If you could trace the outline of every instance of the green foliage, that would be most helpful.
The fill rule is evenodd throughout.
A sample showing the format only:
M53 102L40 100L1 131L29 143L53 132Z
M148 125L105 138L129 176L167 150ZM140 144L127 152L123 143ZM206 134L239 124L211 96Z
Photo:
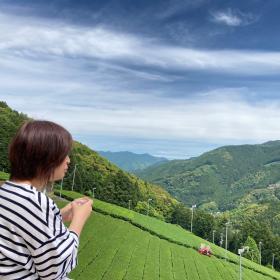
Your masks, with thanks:
M185 207L184 204L181 203L176 205L173 214L172 219L172 223L180 225L184 228L189 230L190 229L191 219L191 210Z
M248 246L249 247L249 251L246 251L243 256L248 259L257 263L261 262L260 261L260 254L259 249L255 241L252 237L248 236L247 240L245 241L244 246Z
M206 211L210 213L213 213L218 212L218 207L216 203L217 202L212 201L211 202L205 203L201 205L200 204L200 209Z
M4 172L0 171L0 181L4 181L9 179L9 174Z
M176 160L148 168L143 171L138 173L140 177L151 182L164 186L168 192L183 202L188 205L196 204L208 207L207 203L214 202L220 210L227 210L232 209L238 206L242 198L253 190L262 189L251 196L254 202L277 200L280 192L277 188L265 192L264 189L280 181L280 141L274 141L259 145L252 145L230 146L219 148L204 154L198 157L187 160Z
M73 180L74 167L76 164L76 174L74 188L73 189L85 194L89 194L93 192L93 188L95 188L95 197L105 201L119 205L127 208L130 200L131 202L131 209L135 208L139 202L143 203L151 197L153 202L151 209L152 215L169 220L173 212L173 208L178 202L174 199L165 191L157 186L149 184L133 175L121 170L116 166L81 143L75 142L70 156L71 160L69 171L64 180L64 188L71 189Z
M198 210L194 212L193 227L193 232L197 235L205 239L207 239L211 234L214 228L215 223L214 218L213 216L203 211L199 210Z
M16 132L18 128L24 121L28 120L28 117L25 115L12 110L8 106L5 102L0 101L0 170L2 171L9 172L8 153L8 146L10 141L12 137Z
M205 243L205 240L201 239L177 226L143 215L133 211L97 200L94 200L94 207L95 212L88 221L81 235L79 251L79 266L71 273L70 278L87 280L104 279L125 280L138 279L146 279L144 280L157 279L175 280L188 279L196 280L203 279L214 279L218 280L227 279L238 279L239 258L232 253L228 253L228 260L226 263L223 258L226 251L217 246L211 245L214 254L211 258L204 256L198 254L197 249L201 243ZM248 260L244 261L244 280L259 279L280 279L279 273L258 265ZM80 194L63 191L63 193L73 198L82 196Z

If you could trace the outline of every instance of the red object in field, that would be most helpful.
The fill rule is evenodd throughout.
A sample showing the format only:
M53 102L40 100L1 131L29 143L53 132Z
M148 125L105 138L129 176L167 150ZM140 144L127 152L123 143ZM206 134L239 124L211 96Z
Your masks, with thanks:
M211 253L212 255L210 248L208 247L203 247L201 248L197 251L201 254L211 257Z

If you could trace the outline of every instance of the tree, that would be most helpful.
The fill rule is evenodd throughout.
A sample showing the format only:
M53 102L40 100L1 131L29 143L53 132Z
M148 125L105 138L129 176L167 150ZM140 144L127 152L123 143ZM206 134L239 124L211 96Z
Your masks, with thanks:
M198 209L199 210L196 210L194 214L193 227L193 232L197 235L205 239L209 238L214 228L215 224L214 217L210 214Z
M259 249L255 241L252 237L248 236L246 242L245 240L244 246L248 246L249 247L249 251L245 252L243 256L248 259L257 263L261 262L260 261L260 254Z
M172 215L172 220L170 221L174 224L177 224L188 230L190 229L191 216L191 212L190 209L189 209L181 203L180 203L175 206L174 211Z

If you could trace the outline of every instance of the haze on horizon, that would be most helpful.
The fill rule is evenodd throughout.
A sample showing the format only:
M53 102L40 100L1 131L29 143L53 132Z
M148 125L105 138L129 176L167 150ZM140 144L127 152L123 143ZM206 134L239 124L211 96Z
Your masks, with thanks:
M253 144L280 139L280 100L279 96L280 50L280 38L275 31L280 22L278 14L280 4L277 0L267 1L254 0L246 1L177 0L169 1L140 1L118 0L92 1L54 0L50 2L42 1L0 0L0 100L7 102L9 106L34 118L53 120L67 127L76 139L96 150L128 151L172 158L189 158L223 145Z

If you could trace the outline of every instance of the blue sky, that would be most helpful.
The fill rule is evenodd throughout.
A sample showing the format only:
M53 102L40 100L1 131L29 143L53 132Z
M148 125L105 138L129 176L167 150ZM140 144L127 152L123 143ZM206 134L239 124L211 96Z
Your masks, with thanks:
M68 0L54 1L0 1L0 99L5 101L13 108L36 118L53 120L67 127L76 139L96 150L129 151L173 158L189 158L223 145L259 143L280 138L280 38L278 34L280 2L275 0L225 1L196 0L148 1L72 1Z

